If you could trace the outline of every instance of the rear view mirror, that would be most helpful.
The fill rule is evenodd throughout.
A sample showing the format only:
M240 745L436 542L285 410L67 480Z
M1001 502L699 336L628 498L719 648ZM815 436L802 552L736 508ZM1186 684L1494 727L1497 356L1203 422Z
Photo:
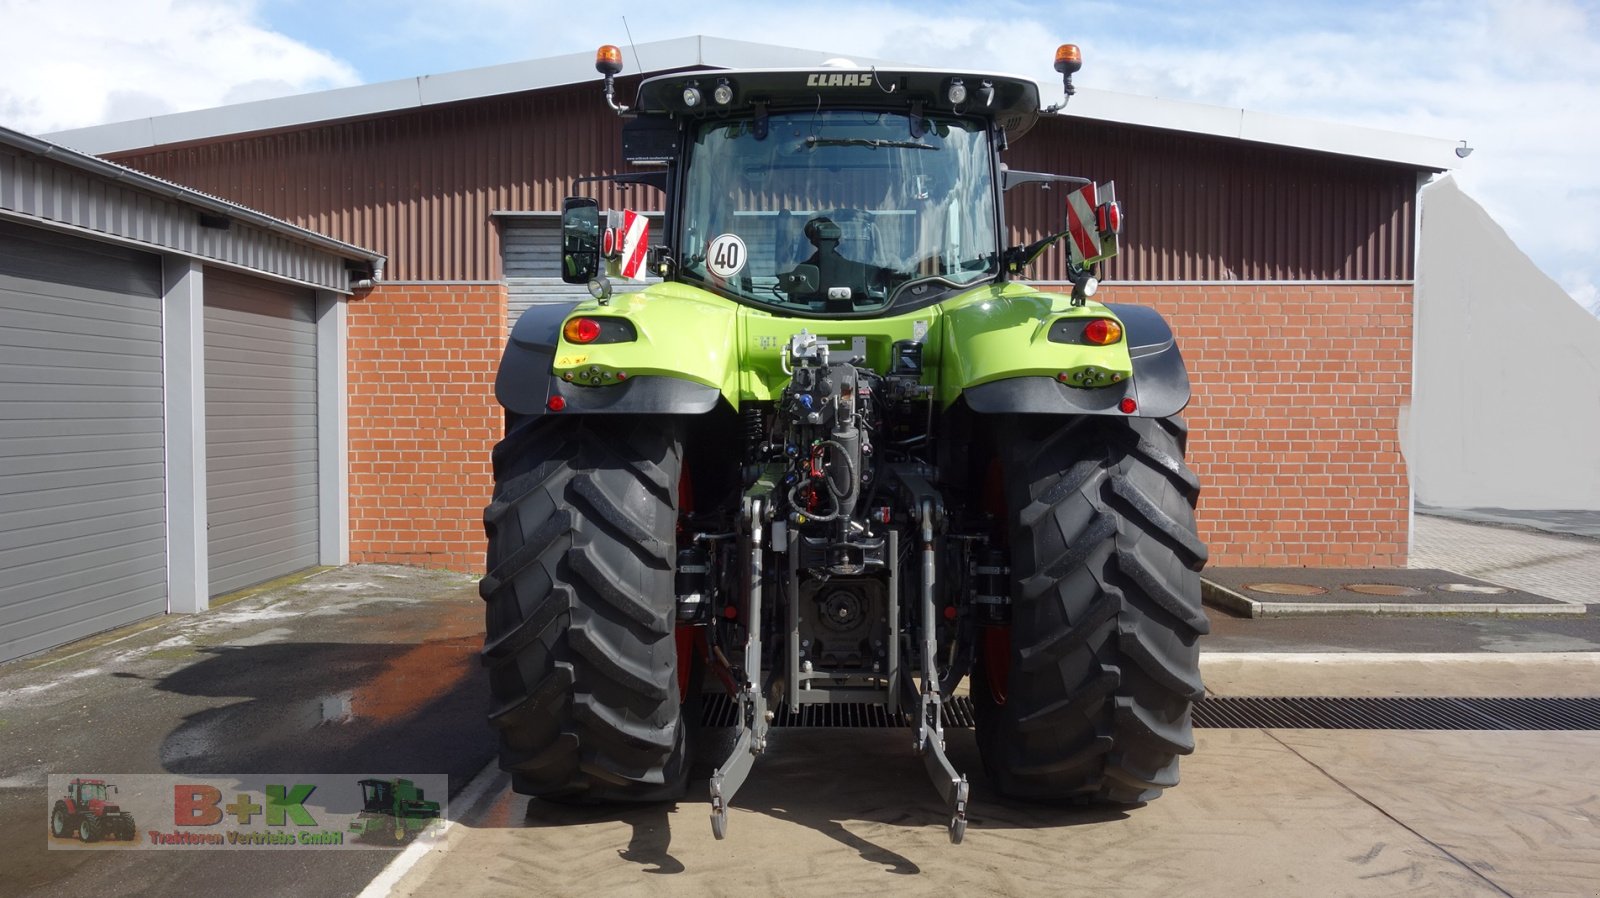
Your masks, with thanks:
M562 280L569 284L587 284L598 275L600 268L600 219L597 200L584 197L568 197L563 201L561 222L562 240Z

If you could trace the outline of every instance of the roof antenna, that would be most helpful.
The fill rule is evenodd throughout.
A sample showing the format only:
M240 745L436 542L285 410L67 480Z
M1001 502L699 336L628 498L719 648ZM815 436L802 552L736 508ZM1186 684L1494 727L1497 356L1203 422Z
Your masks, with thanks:
M636 45L631 35L631 31L627 23L626 16L622 16L622 21L630 43L630 48L634 52L636 64L642 76L645 70L638 54Z

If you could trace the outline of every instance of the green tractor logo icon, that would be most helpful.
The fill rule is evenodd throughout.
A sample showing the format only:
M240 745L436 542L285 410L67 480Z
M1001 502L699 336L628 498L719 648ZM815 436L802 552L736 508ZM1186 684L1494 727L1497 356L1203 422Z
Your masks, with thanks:
M439 816L440 806L437 801L425 800L424 791L410 780L401 778L393 781L366 779L359 781L363 796L363 810L348 827L357 839L390 838L397 843L407 841L421 831Z

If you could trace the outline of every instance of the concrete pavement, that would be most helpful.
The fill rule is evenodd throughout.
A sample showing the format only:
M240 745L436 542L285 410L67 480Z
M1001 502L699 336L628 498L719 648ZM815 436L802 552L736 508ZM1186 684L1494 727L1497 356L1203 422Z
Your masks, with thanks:
M471 577L409 568L364 566L331 570L261 589L205 614L162 618L0 668L0 869L0 895L56 896L214 893L259 896L344 896L355 894L394 857L392 852L251 851L217 855L172 852L46 851L46 774L228 773L449 773L454 792L493 757L493 737L484 724L488 696L477 657L481 645L482 605Z
M1600 510L1517 510L1497 508L1470 508L1460 509L1435 507L1417 503L1417 514L1502 526L1508 526L1549 533L1570 534L1600 539Z
M1415 519L1410 568L1440 568L1561 600L1600 605L1600 540L1590 537L1470 521L1419 513Z
M948 846L941 807L903 730L781 730L736 802L728 841L711 839L703 776L683 803L648 808L572 810L513 796L491 765L494 738L483 722L488 699L478 664L483 611L470 577L412 569L363 566L323 572L250 595L203 615L160 619L0 669L0 837L6 845L0 895L179 894L199 888L265 896L355 895L392 861L389 853L250 852L225 856L44 851L45 775L50 772L449 772L453 794L486 767L487 798L478 808L451 807L461 824L416 867L396 872L398 894L606 893L676 895L844 893L973 894L1600 894L1600 733L1200 730L1181 785L1145 808L1073 812L1002 801L989 793L969 731L951 730L952 758L973 780L972 823L964 846ZM1569 620L1386 618L1241 620L1213 612L1213 634L1203 644L1202 677L1215 695L1600 695L1600 613ZM1521 586L1526 572L1578 589L1600 580L1600 543L1419 517L1419 564L1491 564L1506 545L1525 554L1475 576Z

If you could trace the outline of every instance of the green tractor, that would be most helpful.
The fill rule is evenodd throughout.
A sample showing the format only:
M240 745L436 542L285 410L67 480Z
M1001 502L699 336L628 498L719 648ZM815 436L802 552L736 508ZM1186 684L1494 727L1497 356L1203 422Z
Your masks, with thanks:
M408 779L400 778L393 781L373 779L364 779L357 782L362 789L363 809L349 825L349 830L357 840L378 838L391 839L397 843L403 842L419 833L438 818L440 810L439 802L425 799L424 791Z
M1142 803L1178 782L1178 757L1192 751L1191 703L1202 696L1196 639L1208 630L1197 576L1208 555L1193 520L1199 483L1185 463L1188 376L1170 327L1151 308L1095 303L1094 264L1116 252L1121 215L1110 188L1076 177L1009 170L1000 154L1041 116L1038 85L1024 78L975 72L823 66L810 70L684 71L643 80L632 109L615 101L621 53L605 46L597 58L608 103L625 117L621 144L632 171L579 181L664 193L664 235L653 241L641 214L601 211L595 198L569 197L562 207L563 280L588 284L593 300L535 305L517 321L496 378L507 430L492 454L496 488L487 512L486 643L500 760L518 792L560 801L659 801L683 796L704 683L727 690L736 706L736 741L709 781L714 834L724 837L729 803L766 747L772 722L815 705L865 703L910 724L959 842L965 830L969 783L945 755L946 707L967 680L979 749L992 788L1006 796L1053 803ZM1063 198L1063 231L1028 245L1008 245L1004 196L1025 184ZM1041 292L1017 277L1056 241L1066 244L1072 292ZM1056 57L1068 97L1079 53L1069 44ZM639 292L612 294L614 276L650 279Z

